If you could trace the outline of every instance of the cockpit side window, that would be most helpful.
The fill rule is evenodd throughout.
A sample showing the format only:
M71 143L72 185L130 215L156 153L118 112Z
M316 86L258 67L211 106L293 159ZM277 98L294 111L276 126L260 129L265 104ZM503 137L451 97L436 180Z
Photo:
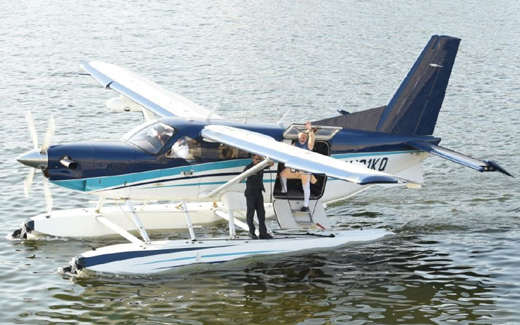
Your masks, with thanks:
M166 154L166 158L179 158L188 160L205 161L229 160L234 159L249 158L249 153L239 149L223 144L208 142L201 143L199 141L188 136L181 136L173 145L170 150Z
M150 153L155 154L159 152L167 143L175 133L174 128L161 122L157 122L148 126L137 132L128 138L127 142L136 146Z
M167 158L180 158L188 160L197 160L201 158L201 146L200 142L190 137L186 136L181 136L175 143L170 150L166 155Z

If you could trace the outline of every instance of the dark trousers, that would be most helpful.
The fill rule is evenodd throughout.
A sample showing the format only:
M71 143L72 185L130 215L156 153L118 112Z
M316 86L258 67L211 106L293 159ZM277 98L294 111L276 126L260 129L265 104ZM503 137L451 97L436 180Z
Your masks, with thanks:
M259 232L261 237L267 234L267 230L265 224L265 212L263 200L263 196L261 192L260 192L256 194L250 194L246 196L247 208L246 220L249 228L249 232L254 235L255 231L254 218L255 209L256 211L259 224Z

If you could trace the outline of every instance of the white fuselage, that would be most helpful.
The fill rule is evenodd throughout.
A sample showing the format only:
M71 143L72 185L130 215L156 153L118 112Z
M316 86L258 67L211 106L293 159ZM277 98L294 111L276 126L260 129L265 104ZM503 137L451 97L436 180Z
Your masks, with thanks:
M103 189L90 191L89 194L115 199L126 198L138 200L177 201L190 201L205 202L218 201L219 197L205 197L205 195L228 181L236 175L242 172L245 166L249 163L249 159L193 165L161 170L160 174L146 180L128 184L124 187ZM366 167L404 178L422 184L422 175L419 164L430 154L416 151L410 152L401 151L363 154L345 154L335 158L351 163L357 163L365 165ZM325 203L348 197L368 187L332 178L329 178L324 194L321 201ZM276 180L275 165L271 173L266 171L264 175L264 184L266 191L263 198L266 203L272 202L274 185ZM244 192L245 188L245 182L241 182L230 187L225 191ZM86 183L101 183L101 178L91 178Z

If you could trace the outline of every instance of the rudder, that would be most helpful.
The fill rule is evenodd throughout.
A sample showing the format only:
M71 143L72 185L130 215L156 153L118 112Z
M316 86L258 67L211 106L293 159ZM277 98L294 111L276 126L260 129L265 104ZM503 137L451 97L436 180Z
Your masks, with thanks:
M430 40L406 77L383 112L377 126L376 131L386 133L406 135L432 135L444 97L460 42L460 39L448 36L440 36L434 35Z

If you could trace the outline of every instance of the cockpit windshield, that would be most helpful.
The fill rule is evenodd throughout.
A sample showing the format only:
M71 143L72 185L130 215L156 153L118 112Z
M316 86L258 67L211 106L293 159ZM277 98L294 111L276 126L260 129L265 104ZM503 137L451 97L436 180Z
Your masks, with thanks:
M126 139L127 142L135 146L153 154L158 153L167 143L175 133L174 128L161 122L157 122L150 125L135 133Z

